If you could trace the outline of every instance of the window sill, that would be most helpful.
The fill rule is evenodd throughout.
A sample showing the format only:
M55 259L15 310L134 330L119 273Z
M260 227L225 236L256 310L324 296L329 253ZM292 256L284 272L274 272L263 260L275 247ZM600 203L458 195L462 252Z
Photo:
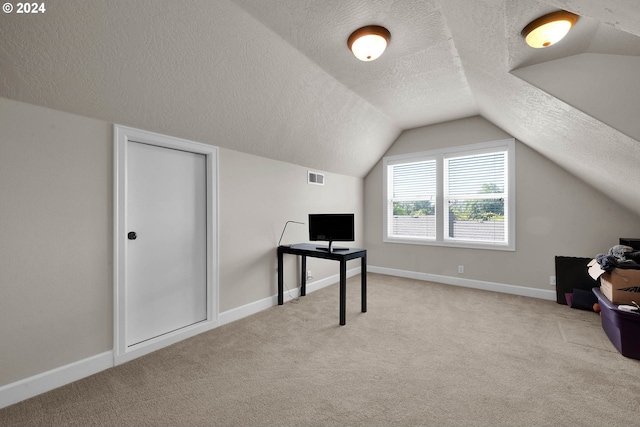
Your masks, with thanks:
M489 250L510 251L515 251L515 244L498 244L479 242L460 241L450 240L443 241L419 239L391 237L387 237L383 238L383 243L406 244L432 246L458 248Z

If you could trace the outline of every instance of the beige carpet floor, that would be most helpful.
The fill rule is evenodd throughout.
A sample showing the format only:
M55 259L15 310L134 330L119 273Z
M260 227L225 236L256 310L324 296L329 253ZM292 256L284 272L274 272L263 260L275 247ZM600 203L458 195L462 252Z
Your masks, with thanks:
M572 309L549 301L379 275L369 274L368 313L360 313L359 275L348 280L347 325L338 326L338 288L335 284L293 301L199 335L130 362L0 410L0 426L599 426L640 426L640 361L621 356L605 336L598 314Z

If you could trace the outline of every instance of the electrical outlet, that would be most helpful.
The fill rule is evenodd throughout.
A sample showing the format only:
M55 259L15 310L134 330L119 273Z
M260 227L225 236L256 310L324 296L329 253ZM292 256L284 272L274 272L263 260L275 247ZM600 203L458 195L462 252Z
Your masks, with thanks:
M463 274L464 272L464 267L463 265L459 265L458 268L458 272L459 274Z
M307 280L309 280L313 279L313 278L312 274L310 270L308 270L307 273Z
M550 276L550 284L551 286L555 286L556 284L556 276Z

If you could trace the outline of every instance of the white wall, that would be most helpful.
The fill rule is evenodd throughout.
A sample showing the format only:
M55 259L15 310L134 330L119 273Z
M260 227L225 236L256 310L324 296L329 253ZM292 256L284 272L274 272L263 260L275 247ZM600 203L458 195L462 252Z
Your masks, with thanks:
M555 274L554 256L594 257L618 243L618 237L640 237L640 218L521 143L516 143L516 252L383 243L382 237L383 193L381 160L365 178L365 246L368 250L368 262L372 266L445 276L458 279L470 279L494 283L556 291L549 284L550 276ZM409 153L509 138L510 136L483 118L478 116L470 118L404 131L385 155ZM457 274L457 265L465 265L464 274Z
M69 364L109 352L113 349L113 188L112 123L0 98L0 388ZM306 221L306 214L314 212L352 212L356 214L358 247L363 243L363 179L327 173L325 187L306 184L307 168L225 149L219 152L219 305L221 313L276 295L276 246L286 220ZM322 260L309 260L308 267L313 272L314 282L338 274L338 263ZM307 225L289 224L282 243L307 241ZM285 265L285 282L291 290L299 283L294 257L287 257ZM198 141L215 145L215 141Z

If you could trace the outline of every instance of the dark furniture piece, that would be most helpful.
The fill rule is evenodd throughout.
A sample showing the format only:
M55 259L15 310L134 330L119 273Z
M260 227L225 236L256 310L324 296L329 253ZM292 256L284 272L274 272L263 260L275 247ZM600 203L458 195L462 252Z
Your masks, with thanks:
M340 265L340 325L346 325L346 264L349 260L361 258L361 310L363 313L367 311L366 302L366 249L350 248L346 250L333 251L329 252L327 247L319 247L316 245L303 243L289 246L278 246L277 250L278 268L278 305L283 305L284 301L283 282L283 254L291 254L301 256L301 287L300 296L306 296L306 257L312 257L339 261Z
M619 238L619 244L621 245L625 245L631 247L636 250L640 250L640 238Z
M593 279L588 273L588 264L592 258L560 256L556 256L555 259L557 303L567 305L565 293L572 293L574 288L588 291L595 287L599 287L599 282Z

